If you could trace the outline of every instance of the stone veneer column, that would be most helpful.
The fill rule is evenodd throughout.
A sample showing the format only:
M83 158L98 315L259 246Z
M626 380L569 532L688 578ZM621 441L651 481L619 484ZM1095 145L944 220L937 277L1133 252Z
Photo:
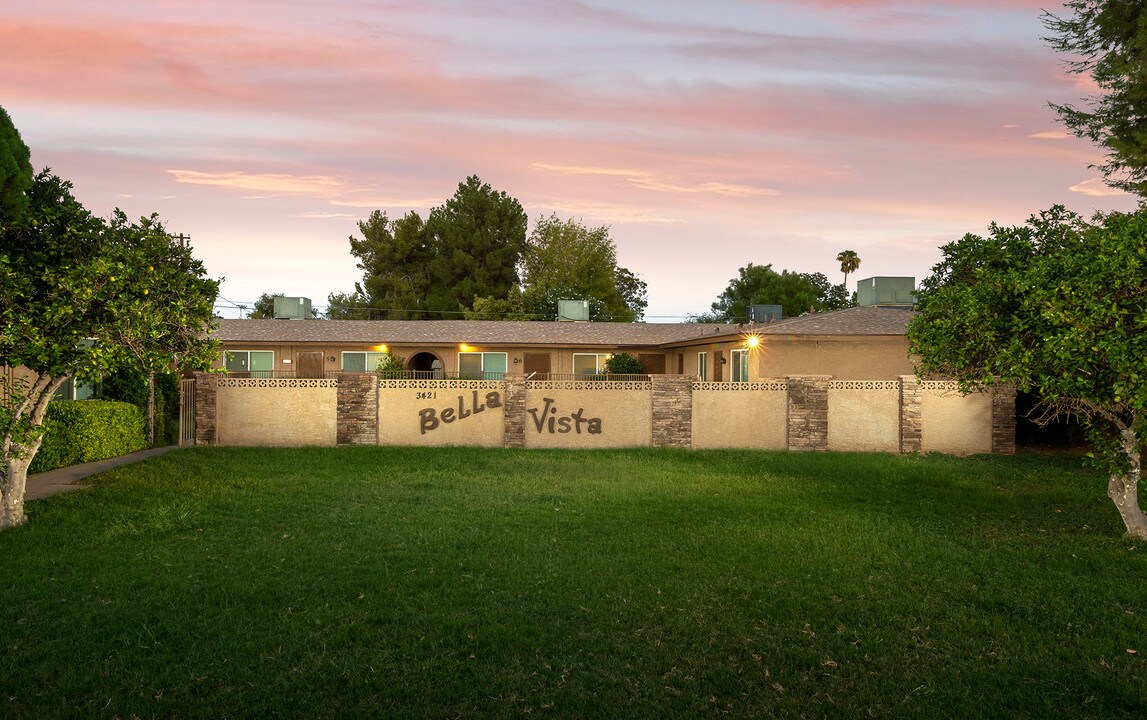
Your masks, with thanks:
M684 375L651 375L652 387L652 444L656 447L669 446L690 448L692 444L692 391L693 377Z
M338 373L337 401L336 438L337 445L377 445L379 429L378 410L378 377L372 373Z
M195 376L195 419L195 445L214 445L217 441L217 407L216 402L219 376L217 374L197 372Z
M1016 451L1016 388L1011 385L1001 385L992 390L992 454L1014 455Z
M920 453L922 449L922 417L921 413L922 403L920 381L913 375L905 375L899 377L900 383L900 454Z
M832 376L828 375L787 376L787 419L788 449L792 451L813 450L826 450L828 443L828 385Z
M511 448L525 448L526 412L526 375L511 375L507 374L504 378L504 395L503 399L504 423L504 447Z

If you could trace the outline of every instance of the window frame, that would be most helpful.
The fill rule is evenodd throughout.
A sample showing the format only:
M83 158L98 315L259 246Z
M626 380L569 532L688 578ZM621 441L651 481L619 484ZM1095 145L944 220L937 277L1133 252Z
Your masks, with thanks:
M749 349L734 349L730 351L730 363L732 366L730 373L730 382L749 382Z
M573 374L589 376L600 374L604 372L604 364L612 355L612 353L573 353L572 366ZM595 359L594 363L595 367L593 372L587 372L578 369L578 357L592 357Z
M460 379L495 380L502 380L507 373L509 360L507 352L495 351L459 351L457 359L458 375ZM463 356L479 356L481 369L477 370L463 370ZM497 356L501 358L501 369L495 370L488 369L486 356Z
M275 350L268 350L260 349L258 350L225 350L223 360L224 369L228 373L247 373L247 376L253 378L269 378L274 376L275 368ZM263 354L270 355L271 360L269 369L251 370L252 361L251 354ZM229 364L232 358L241 354L247 354L246 369L232 369Z
M380 358L389 354L388 352L358 350L360 351L341 351L340 358L340 369L344 372L359 372L376 373ZM346 368L346 357L349 355L363 355L363 370L356 369L352 370Z
M700 382L708 382L708 351L702 351L697 353L697 372Z

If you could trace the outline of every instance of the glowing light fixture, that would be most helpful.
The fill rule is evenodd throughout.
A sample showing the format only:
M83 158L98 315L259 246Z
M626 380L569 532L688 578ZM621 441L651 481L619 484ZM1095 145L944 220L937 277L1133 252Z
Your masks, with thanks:
M746 336L744 342L745 347L749 349L754 349L758 348L761 344L761 340L760 336L753 334Z
M465 343L461 343L459 347L460 352L470 352L474 349L469 345Z

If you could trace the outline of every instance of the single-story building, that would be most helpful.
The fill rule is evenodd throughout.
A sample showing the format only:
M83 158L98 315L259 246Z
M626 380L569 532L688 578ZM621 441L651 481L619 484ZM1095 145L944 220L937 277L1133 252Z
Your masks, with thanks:
M317 378L340 372L373 371L387 352L402 358L405 369L422 378L499 378L506 374L523 375L536 379L555 379L597 374L611 354L625 352L639 360L646 375L672 374L693 376L704 382L747 382L790 375L824 374L851 380L887 380L914 373L904 330L913 312L904 308L867 306L780 320L764 324L547 322L446 320L438 321L221 320L214 334L224 350L216 366L242 376Z

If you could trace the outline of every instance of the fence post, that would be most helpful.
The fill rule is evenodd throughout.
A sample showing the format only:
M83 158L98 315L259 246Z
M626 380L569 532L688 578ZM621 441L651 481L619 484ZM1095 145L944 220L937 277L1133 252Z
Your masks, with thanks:
M831 375L787 376L787 446L790 451L815 450L826 450L828 446L828 387Z
M379 378L373 373L337 373L336 445L377 445L379 429Z
M212 373L195 373L194 424L194 445L214 445L217 441L217 396L219 375Z
M913 375L900 376L900 454L921 453L922 445L922 406L921 387L918 379Z
M693 377L684 375L667 375L655 374L650 376L652 387L652 444L656 447L668 446L688 448L692 446L692 397Z
M526 406L527 382L525 375L512 375L508 374L503 377L504 387L504 438L503 445L507 448L525 448Z

